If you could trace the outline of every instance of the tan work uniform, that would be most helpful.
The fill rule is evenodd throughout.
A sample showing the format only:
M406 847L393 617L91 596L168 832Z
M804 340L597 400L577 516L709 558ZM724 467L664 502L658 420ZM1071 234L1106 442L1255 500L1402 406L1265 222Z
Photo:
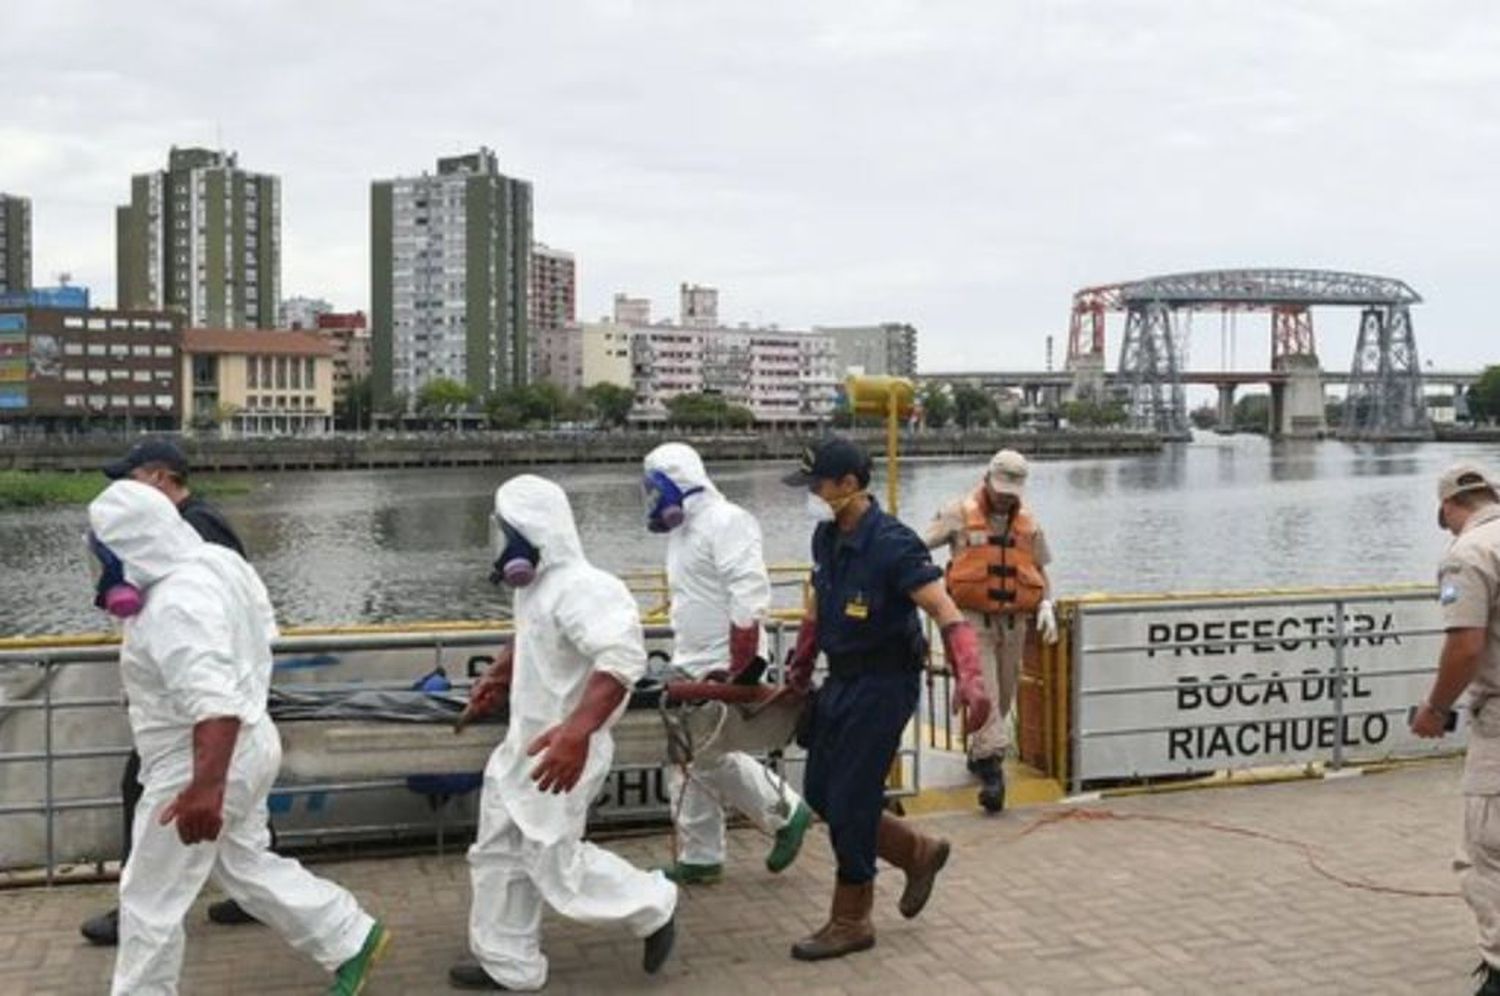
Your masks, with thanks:
M1477 921L1480 951L1487 964L1500 969L1500 506L1490 504L1474 511L1450 546L1439 568L1439 596L1445 628L1482 628L1488 631L1483 657L1469 689L1471 720L1462 787L1465 800L1464 834L1455 868L1461 875L1462 892Z
M983 726L969 735L968 756L974 760L1003 757L1011 743L1011 715L1017 691L1030 613L1013 612L990 614L964 610L964 615L981 634L980 644L983 658L985 690L995 707ZM958 499L941 508L923 536L929 548L948 545L950 556L955 554L965 530L964 499ZM1035 530L1033 553L1037 566L1045 570L1051 559L1044 532L1038 523ZM990 528L997 535L1007 527L1006 516L990 515ZM1043 597L1050 598L1050 585Z

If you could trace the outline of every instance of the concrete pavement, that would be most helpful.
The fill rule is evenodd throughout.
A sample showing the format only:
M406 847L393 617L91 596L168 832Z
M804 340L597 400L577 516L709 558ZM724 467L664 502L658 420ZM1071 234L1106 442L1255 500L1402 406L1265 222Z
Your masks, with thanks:
M956 850L926 913L912 922L895 913L900 873L883 874L879 881L874 951L813 966L789 960L789 945L824 919L833 875L826 833L815 829L799 862L780 876L769 875L761 865L768 841L753 830L733 831L727 880L685 892L676 954L658 978L641 975L639 943L620 932L583 928L549 917L545 931L553 993L944 993L1465 993L1472 990L1473 925L1448 865L1459 830L1458 762L1450 760L1346 779L1138 796L1076 806L1036 806L992 818L969 812L918 817L925 828L952 838ZM446 966L463 955L469 886L462 856L323 862L316 870L352 888L396 933L368 994L444 993ZM106 992L113 952L89 947L77 934L78 921L113 902L113 887L100 885L0 892L0 994L69 994ZM218 927L204 921L205 894L191 915L182 993L320 993L326 978L263 927ZM669 856L665 835L608 843L637 864L659 863Z

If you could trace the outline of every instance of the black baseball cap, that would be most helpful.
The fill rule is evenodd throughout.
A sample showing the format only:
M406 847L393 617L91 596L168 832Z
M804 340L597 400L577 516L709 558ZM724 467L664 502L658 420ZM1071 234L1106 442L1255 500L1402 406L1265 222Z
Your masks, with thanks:
M861 447L847 439L836 436L831 436L804 450L797 471L784 477L783 482L789 486L806 487L820 480L837 480L852 473L863 486L869 482L871 471L871 460Z
M106 477L115 480L126 478L136 469L147 464L161 464L180 477L186 478L189 469L186 457L176 444L166 439L144 439L134 444L123 458L104 465L102 470Z

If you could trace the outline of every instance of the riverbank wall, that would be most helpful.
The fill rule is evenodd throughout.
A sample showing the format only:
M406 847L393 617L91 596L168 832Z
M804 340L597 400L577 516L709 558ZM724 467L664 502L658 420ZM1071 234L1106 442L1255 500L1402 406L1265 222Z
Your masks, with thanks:
M1438 423L1434 425L1435 440L1445 442L1461 442L1500 443L1500 426L1470 426Z
M178 441L196 472L243 472L638 462L653 448L666 441L688 441L709 461L794 461L817 435L790 433L617 432L543 433L377 434L241 439L182 437ZM987 457L1000 448L1012 448L1030 456L1046 458L1159 453L1164 443L1156 434L1118 431L1033 432L980 430L965 432L924 432L904 434L899 445L902 457ZM0 470L96 472L102 464L118 457L129 445L130 440L105 438L65 441L18 441L0 445ZM845 433L859 439L875 457L884 457L885 435L879 431L857 430Z

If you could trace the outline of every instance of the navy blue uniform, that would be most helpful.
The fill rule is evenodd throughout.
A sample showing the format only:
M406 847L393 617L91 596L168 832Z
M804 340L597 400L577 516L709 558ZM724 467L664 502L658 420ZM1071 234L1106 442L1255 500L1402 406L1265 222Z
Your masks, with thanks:
M242 542L217 507L196 495L190 495L178 507L179 514L206 542L232 549L243 558L248 559Z
M875 876L876 834L884 801L884 781L918 701L921 672L927 649L912 592L942 577L917 533L881 509L872 497L870 507L850 534L840 533L833 522L818 525L812 543L819 650L828 657L830 675L819 691L804 780L805 799L829 826L841 883L864 884Z

